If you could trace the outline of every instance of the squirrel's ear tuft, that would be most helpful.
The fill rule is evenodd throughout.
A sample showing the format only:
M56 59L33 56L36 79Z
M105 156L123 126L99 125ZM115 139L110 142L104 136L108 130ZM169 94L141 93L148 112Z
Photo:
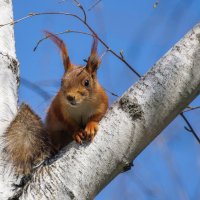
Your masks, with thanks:
M94 39L91 50L91 53L89 57L87 62L86 69L90 74L95 74L101 61L97 53L98 40L94 35Z
M69 58L67 49L64 42L58 37L54 34L48 31L44 31L46 37L52 40L59 48L60 49L63 61L63 63L65 71L66 73L69 69L70 71L73 67L73 64L72 66Z

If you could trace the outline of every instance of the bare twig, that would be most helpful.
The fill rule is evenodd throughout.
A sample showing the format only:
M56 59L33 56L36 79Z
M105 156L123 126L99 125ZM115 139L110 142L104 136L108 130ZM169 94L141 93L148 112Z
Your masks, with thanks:
M12 25L18 23L18 22L26 19L31 17L43 15L60 15L71 16L77 19L85 25L92 34L93 35L95 36L106 49L114 55L125 64L126 64L127 67L139 77L141 77L141 75L128 63L125 59L121 57L121 55L117 53L108 46L96 33L89 24L77 15L75 14L64 12L43 12L39 13L31 13L27 16L17 20L13 22L8 23L1 25L0 26L1 27L8 25Z
M74 4L75 3L78 8L80 8L83 13L84 17L84 21L86 22L87 21L87 17L84 7L80 4L81 3L76 0L73 0Z
M8 25L13 25L19 22L27 19L30 18L37 16L46 15L60 15L71 16L79 20L80 21L84 22L84 20L80 17L77 15L72 13L62 12L40 12L40 13L38 13L34 12L30 13L26 16L14 21L3 24L0 25L0 28Z
M188 120L183 113L180 113L181 116L184 120L188 126L189 127L183 127L189 132L191 132L198 142L200 145L200 139L194 130L192 126Z
M91 7L88 8L88 11L90 11L99 4L102 0L98 0L94 2L91 6Z
M66 30L58 33L54 33L54 35L58 35L70 33L76 33L86 35L93 37L95 36L91 34L86 32L73 30ZM48 36L47 36L43 38L38 41L33 50L34 51L36 51L40 43L49 38ZM102 54L100 57L101 61L102 59L106 54L109 50L110 49L106 49Z
M78 33L79 34L88 35L93 37L93 35L89 33L81 31L71 30L66 30L58 33L54 33L54 35L58 35L70 33ZM36 51L40 43L49 38L48 36L45 37L39 40L33 50L34 51Z
M198 109L200 109L200 106L192 107L188 106L183 112L183 113L191 111Z
M110 91L105 88L103 89L112 95L113 96L118 97L120 96Z
M28 15L17 20L3 24L0 24L0 28L4 27L4 26L17 24L19 22L31 17L32 15L32 13L29 13Z

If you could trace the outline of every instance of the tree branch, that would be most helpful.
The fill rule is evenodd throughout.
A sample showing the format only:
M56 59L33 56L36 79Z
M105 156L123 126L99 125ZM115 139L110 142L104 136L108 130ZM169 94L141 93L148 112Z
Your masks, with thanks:
M103 187L122 171L125 166L138 156L141 151L179 114L200 92L200 24L191 31L176 45L164 56L160 59L152 69L125 93L109 110L100 125L100 130L92 143L80 146L74 143L65 148L55 160L50 164L39 168L34 175L33 179L23 188L21 199L92 199L100 192Z
M192 133L195 138L198 142L200 145L200 139L195 131L192 126L183 113L183 112L180 114L184 121L185 121L189 128L185 127L185 128L188 132Z
M86 35L88 35L92 37L95 35L86 32L74 30L66 30L58 33L54 33L54 35L58 35L72 33L76 33ZM49 38L48 36L47 36L43 38L38 41L33 50L34 51L36 51L40 44L40 43Z
M200 106L193 107L189 106L183 111L183 113L195 110L200 109Z
M87 18L87 17L84 7L80 4L81 3L76 0L73 0L73 1L76 5L79 9L80 7L80 9L83 13L84 17L84 21L86 24Z
M12 25L17 23L21 21L35 16L46 15L60 15L71 16L77 19L86 26L89 31L95 36L106 49L114 55L120 60L134 73L139 77L141 77L141 76L126 60L122 57L120 53L119 54L117 53L108 46L97 34L89 24L83 19L77 15L75 14L64 12L42 12L40 13L29 13L29 15L22 18L9 23L2 24L1 23L0 28L8 25ZM43 40L42 38L41 40Z

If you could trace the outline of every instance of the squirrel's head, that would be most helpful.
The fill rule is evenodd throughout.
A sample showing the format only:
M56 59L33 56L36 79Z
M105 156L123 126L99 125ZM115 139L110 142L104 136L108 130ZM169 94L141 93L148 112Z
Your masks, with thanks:
M61 91L68 104L72 106L76 106L85 101L91 101L98 86L98 82L96 76L97 70L101 61L100 60L97 53L97 45L98 41L96 37L94 37L94 40L92 46L90 55L85 66L76 66L71 63L68 54L67 49L63 41L55 35L51 33L46 31L45 33L47 38L49 38L60 48L62 56L65 72L62 79L61 84Z

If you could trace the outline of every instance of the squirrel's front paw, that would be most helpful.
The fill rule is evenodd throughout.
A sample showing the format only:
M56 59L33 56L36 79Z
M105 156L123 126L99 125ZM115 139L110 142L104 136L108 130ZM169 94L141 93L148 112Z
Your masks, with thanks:
M89 121L91 122L88 122L85 128L85 132L83 133L85 133L85 137L87 140L91 140L92 141L93 140L95 135L96 135L96 133L98 130L98 123L93 121Z
M82 144L82 140L84 139L84 134L80 131L77 132L72 135L72 136L75 141L80 144Z

